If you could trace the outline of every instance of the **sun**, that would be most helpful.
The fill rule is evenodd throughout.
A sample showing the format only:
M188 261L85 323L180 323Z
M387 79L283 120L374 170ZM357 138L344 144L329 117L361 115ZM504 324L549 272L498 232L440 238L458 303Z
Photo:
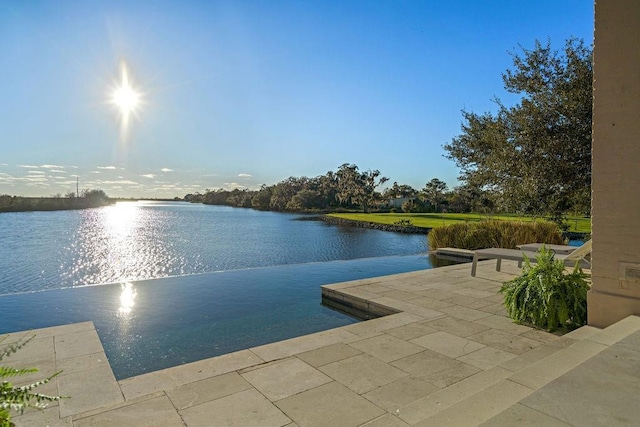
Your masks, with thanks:
M121 67L121 75L112 85L107 95L109 104L114 108L119 117L120 125L120 136L121 142L125 142L129 140L130 136L131 119L132 115L139 119L139 112L144 103L144 93L137 89L132 82L126 63L122 60Z
M136 113L141 105L142 97L141 93L131 85L126 64L123 61L121 68L121 80L113 90L110 97L110 101L119 111L123 119L126 120L131 113Z

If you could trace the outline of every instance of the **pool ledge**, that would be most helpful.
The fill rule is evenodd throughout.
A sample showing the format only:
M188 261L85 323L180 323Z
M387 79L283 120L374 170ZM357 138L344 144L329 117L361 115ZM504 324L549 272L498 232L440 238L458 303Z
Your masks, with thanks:
M325 425L356 426L453 425L510 425L518 420L544 424L577 425L596 411L601 422L640 417L630 391L640 378L628 380L630 373L620 356L623 352L640 352L640 318L632 316L604 330L585 327L561 337L512 323L504 314L498 287L519 272L515 262L505 262L501 272L495 272L492 263L480 263L477 277L470 277L470 265L452 266L323 286L323 291L354 304L399 311L383 317L116 381L92 323L88 322L33 331L37 338L7 361L13 366L38 366L42 371L26 381L37 379L63 369L63 373L38 391L71 396L41 412L34 409L14 418L17 426L38 425L65 426L110 425L128 426L149 425L177 426L214 425L306 426ZM596 375L619 375L617 386L602 390L595 387ZM617 403L609 413L593 399ZM12 341L24 334L14 333L7 338Z

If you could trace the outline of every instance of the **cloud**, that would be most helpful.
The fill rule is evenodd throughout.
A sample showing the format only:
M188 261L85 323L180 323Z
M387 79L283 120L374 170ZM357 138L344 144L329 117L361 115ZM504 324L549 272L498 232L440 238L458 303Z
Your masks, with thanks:
M41 165L42 168L53 169L64 169L64 166L54 165L44 164L46 165Z
M97 169L114 170L117 168L114 166L98 166Z
M32 165L18 165L19 167L26 168L33 168L38 169L39 167L40 166Z
M153 174L142 174L144 175L140 175L143 177L152 179L153 178L157 175Z
M52 173L65 173L65 171L63 170L53 169L49 171Z
M245 173L241 173L237 175L239 176L237 177L252 177L252 175L250 174Z
M28 174L34 174L43 175L46 173L43 171L36 171L30 170L32 171L28 171Z
M173 170L174 169L166 168L162 168L161 171L164 172L172 172Z
M89 173L97 174L101 174L101 171L92 171Z

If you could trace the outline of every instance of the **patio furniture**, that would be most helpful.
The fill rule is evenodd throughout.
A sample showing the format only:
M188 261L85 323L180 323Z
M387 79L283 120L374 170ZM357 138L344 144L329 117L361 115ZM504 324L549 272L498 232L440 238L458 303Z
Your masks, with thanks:
M488 248L474 251L474 254L471 271L471 276L475 277L478 259L497 259L496 271L500 271L502 259L513 260L518 261L518 267L521 267L523 261L525 256L532 262L536 262L535 256L528 256L525 251L518 249ZM590 268L591 264L585 257L591 253L592 247L592 242L590 240L583 245L577 248L568 254L556 254L554 259L559 259L564 261L566 265L574 265L579 262L581 267Z
M552 250L554 253L567 255L577 249L578 247L575 246L563 245L547 244L541 243L532 243L528 244L518 245L516 247L524 251L531 251L536 252L540 250L543 245L548 249Z

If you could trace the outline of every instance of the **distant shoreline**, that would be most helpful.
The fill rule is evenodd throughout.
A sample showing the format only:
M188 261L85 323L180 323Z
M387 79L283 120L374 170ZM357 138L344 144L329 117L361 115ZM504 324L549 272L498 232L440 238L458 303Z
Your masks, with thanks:
M78 198L36 197L6 196L0 196L0 213L38 212L70 210L77 210L101 207L114 204L116 200L110 199L102 199L98 200L94 199Z

